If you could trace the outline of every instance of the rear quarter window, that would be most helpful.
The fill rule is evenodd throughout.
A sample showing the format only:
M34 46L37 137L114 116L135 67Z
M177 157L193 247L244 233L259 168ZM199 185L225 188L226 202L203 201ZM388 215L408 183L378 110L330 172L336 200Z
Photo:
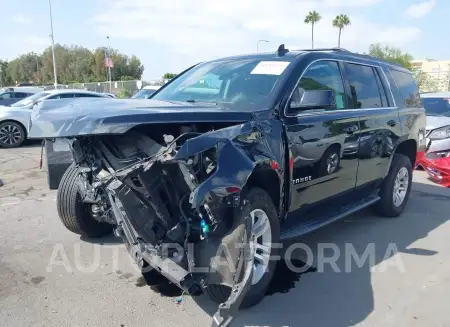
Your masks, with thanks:
M395 70L389 70L396 84L403 99L404 106L408 108L423 107L420 95L417 85L414 80L412 74Z

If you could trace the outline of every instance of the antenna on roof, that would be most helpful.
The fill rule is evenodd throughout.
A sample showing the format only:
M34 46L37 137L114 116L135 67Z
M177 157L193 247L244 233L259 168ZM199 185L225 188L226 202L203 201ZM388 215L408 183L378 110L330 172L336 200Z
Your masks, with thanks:
M285 49L285 45L283 44L282 44L278 47L277 54L278 56L282 56L288 52L290 51L287 49Z

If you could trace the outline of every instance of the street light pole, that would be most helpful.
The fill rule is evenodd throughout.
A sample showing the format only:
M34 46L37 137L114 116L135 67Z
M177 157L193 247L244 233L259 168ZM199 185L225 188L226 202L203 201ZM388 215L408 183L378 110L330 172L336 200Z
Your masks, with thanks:
M51 36L52 46L52 54L53 62L54 80L54 86L56 90L58 85L57 80L56 61L55 55L54 40L53 26L52 11L51 0L48 0L49 4L50 23L51 31L50 38Z
M108 62L108 67L109 85L109 91L111 94L112 90L112 80L111 69L111 65L110 65L112 58L111 60L110 53L110 39L108 35L107 37L107 49L109 61Z
M257 45L257 52L259 52L259 43L262 42L269 43L269 41L265 40L258 40Z

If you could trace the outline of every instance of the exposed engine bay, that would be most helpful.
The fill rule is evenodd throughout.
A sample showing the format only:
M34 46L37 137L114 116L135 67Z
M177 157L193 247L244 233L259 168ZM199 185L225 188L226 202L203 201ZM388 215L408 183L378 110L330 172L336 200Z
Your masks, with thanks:
M242 206L240 195L256 166L266 163L268 168L274 161L271 146L265 143L264 134L271 132L272 126L254 122L239 125L197 124L189 125L169 124L141 125L122 135L102 135L77 137L70 140L74 160L82 177L79 185L84 203L89 204L92 216L98 221L113 224L115 235L122 237L130 253L140 267L151 266L189 294L196 295L211 284L218 284L230 287L231 291L228 301L220 305L212 326L226 326L230 321L234 311L238 309L252 278L253 258L254 251L251 236L251 219L245 219L236 214Z

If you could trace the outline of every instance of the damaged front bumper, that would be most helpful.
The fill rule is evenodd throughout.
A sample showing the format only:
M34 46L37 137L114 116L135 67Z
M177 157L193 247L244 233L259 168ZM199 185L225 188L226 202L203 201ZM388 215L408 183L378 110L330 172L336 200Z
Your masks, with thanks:
M252 219L238 214L242 208L240 194L256 167L266 167L277 172L282 177L284 163L281 155L283 151L272 148L266 138L273 130L270 124L251 122L204 134L188 139L177 149L175 140L151 157L118 170L95 182L95 187L102 185L107 191L109 202L116 221L116 234L123 238L131 255L139 266L149 265L189 294L198 294L211 284L223 284L231 287L231 293L226 302L220 304L213 318L212 326L228 326L241 304L251 285L253 274L253 266L254 242L251 238ZM189 189L189 202L193 210L206 207L206 213L210 214L209 205L213 206L219 201L224 201L233 209L233 217L241 217L233 220L233 224L225 234L218 237L203 235L205 239L193 245L194 251L189 251L189 245L180 248L179 244L161 247L151 242L144 242L139 236L139 231L133 223L134 217L145 215L140 209L142 201L132 195L132 189L123 181L134 173L144 185L150 184L144 175L156 166L164 163L177 164ZM217 151L217 168L202 182L197 181L193 172L189 170L187 163L193 156L213 148ZM224 261L232 263L228 266L213 264ZM147 196L151 197L151 190L147 189ZM210 215L209 220L214 221L214 216ZM84 195L89 199L89 191ZM220 251L227 248L228 252Z

